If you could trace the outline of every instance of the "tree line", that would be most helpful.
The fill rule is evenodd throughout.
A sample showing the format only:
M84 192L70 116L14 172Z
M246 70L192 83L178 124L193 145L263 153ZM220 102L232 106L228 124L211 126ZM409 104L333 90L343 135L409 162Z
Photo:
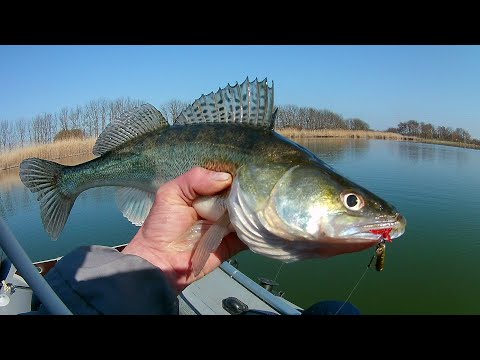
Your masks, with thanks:
M29 119L24 117L20 118L15 121L0 120L0 150L6 151L34 144L47 144L59 139L70 137L80 138L85 137L97 137L111 121L117 118L125 112L144 103L144 101L127 97L121 97L111 100L103 99L93 100L82 106L68 107L63 107L56 113L46 113L38 114ZM172 100L162 105L159 109L170 124L189 103L177 100Z
M389 128L387 131L401 134L407 136L412 136L427 139L434 139L446 141L463 142L463 143L480 145L480 140L472 138L468 131L462 128L458 128L454 129L451 127L439 126L435 126L429 123L421 122L414 120L410 120L405 122L399 122L396 128Z
M352 118L344 119L342 115L336 113L326 109L318 109L311 107L300 107L296 105L284 105L278 107L278 111L276 121L276 128L280 129L285 128L290 128L311 130L318 129L334 129L357 130L370 130L369 124L358 118Z
M6 120L0 120L0 149L5 151L31 144L46 144L67 136L84 137L97 137L109 123L125 112L144 103L144 101L127 97L121 97L113 100L102 99L93 100L82 106L64 107L57 113L45 113L39 114L30 119L20 118L13 122ZM278 109L275 128L280 129L292 128L301 130L332 129L357 130L371 130L368 123L358 118L349 118L345 119L342 115L326 109L319 109L311 107L300 107L296 105L280 105ZM461 128L453 129L451 127L439 126L413 120L400 122L396 128L390 128L386 131L427 139L433 139L471 143L480 145L480 141L472 138L468 131ZM159 109L170 124L181 112L190 103L174 99L162 104Z

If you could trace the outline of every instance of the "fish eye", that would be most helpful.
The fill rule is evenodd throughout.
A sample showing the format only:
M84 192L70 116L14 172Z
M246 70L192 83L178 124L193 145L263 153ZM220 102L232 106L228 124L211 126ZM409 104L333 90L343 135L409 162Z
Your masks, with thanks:
M341 195L343 203L347 208L347 209L355 211L359 210L364 206L364 202L361 196L357 194L350 192L348 192Z

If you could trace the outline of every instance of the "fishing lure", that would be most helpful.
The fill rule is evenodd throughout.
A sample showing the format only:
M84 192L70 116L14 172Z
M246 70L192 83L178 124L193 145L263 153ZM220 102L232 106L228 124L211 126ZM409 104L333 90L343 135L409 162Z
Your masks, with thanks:
M392 230L392 228L385 228L387 229L371 230L370 231L371 233L376 234L382 235L383 238L381 242L379 242L375 251L376 255L376 262L375 266L377 271L382 271L384 268L385 256L386 248L385 241L387 241L392 242L391 238L390 233ZM370 262L369 267L371 263L372 262ZM373 257L372 260L373 262Z
M383 240L379 243L378 243L376 248L375 253L370 260L369 264L367 265L367 269L369 269L370 268L372 264L374 259L376 258L376 261L375 266L377 271L382 271L384 268L385 257L385 253L386 247L385 240Z
M385 253L386 249L385 240L382 240L377 246L375 253L376 253L376 261L375 266L377 271L382 271L384 268L385 257Z

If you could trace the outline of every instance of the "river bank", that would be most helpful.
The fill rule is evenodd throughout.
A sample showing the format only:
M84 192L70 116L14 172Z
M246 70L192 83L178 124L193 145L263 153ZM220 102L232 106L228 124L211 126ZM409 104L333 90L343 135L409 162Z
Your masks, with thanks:
M348 138L373 139L403 141L408 141L424 143L435 144L465 148L480 149L479 145L433 139L426 139L417 137L401 135L401 134L390 132L356 130L344 130L340 129L336 130L332 129L318 130L309 130L287 129L278 129L277 132L285 136L293 139L298 138Z

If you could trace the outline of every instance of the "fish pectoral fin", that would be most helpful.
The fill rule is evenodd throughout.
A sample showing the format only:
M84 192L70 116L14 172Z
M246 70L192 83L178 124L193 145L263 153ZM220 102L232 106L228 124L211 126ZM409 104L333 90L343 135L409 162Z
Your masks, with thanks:
M149 213L155 198L155 194L153 193L134 188L121 187L118 191L116 196L117 206L126 218L135 225L140 226L142 225Z
M214 223L210 227L201 238L195 250L191 260L193 270L195 277L199 274L205 265L211 253L217 249L221 242L224 236L226 236L230 231L229 227L230 221L228 212L227 211Z
M212 226L212 222L205 220L198 221L189 229L183 234L173 241L167 246L167 249L173 251L185 251L192 250L208 229Z

